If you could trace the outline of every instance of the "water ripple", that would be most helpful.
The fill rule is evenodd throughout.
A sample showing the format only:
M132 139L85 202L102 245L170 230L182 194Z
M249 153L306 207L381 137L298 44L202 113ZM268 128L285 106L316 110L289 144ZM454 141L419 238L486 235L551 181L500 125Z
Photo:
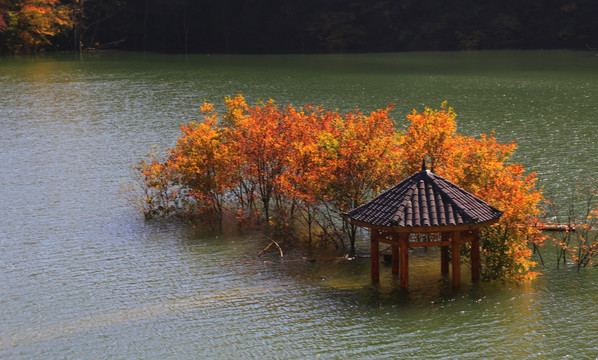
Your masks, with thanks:
M474 136L494 130L500 141L516 141L520 146L514 157L537 175L558 200L565 200L577 178L591 176L597 167L598 108L592 98L598 93L597 60L582 53L520 53L501 53L389 54L330 57L188 57L172 66L172 57L132 54L86 54L80 59L66 54L32 59L0 58L0 201L4 210L0 223L0 358L319 358L523 358L589 358L598 352L595 271L546 270L543 278L525 285L497 283L465 284L461 290L453 291L447 278L438 273L438 253L413 253L409 293L401 291L389 268L382 269L380 286L370 286L368 260L345 262L256 262L256 251L265 246L263 234L228 231L218 236L175 223L145 221L117 196L128 175L128 167L147 153L151 145L170 146L176 140L180 123L195 119L204 98L220 104L224 96L243 91L250 101L274 97L281 103L312 103L348 110L357 107L370 110L394 101L397 124L404 126L404 114L425 106L436 107L445 99L457 110L460 132ZM526 66L508 69L495 59L508 60L510 56ZM570 69L569 63L581 64L578 70ZM442 71L425 63L442 64ZM367 250L367 241L358 247Z

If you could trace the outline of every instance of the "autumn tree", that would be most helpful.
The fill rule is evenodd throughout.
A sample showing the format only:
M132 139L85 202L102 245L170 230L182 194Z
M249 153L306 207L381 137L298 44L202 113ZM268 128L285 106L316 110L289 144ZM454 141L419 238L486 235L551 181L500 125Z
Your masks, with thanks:
M0 0L0 53L33 53L53 45L52 41L59 35L66 32L72 28L73 22L71 14L72 10L70 6L64 5L58 0Z
M595 259L598 255L598 186L597 180L592 187L590 180L586 180L587 184L578 184L576 194L572 196L569 206L569 211L565 214L561 214L553 209L551 215L555 217L559 223L567 225L566 231L559 233L550 239L556 244L556 252L557 268L561 265L573 264L578 270L595 262Z
M422 159L426 160L428 165L432 171L436 172L440 175L444 175L445 169L457 148L456 142L458 138L456 131L456 114L452 108L447 108L447 103L445 102L441 105L441 110L435 110L426 108L424 112L418 113L414 108L412 113L406 115L408 124L400 139L401 153L401 168L405 177L417 172L421 165Z
M533 275L531 269L534 264L530 259L531 251L528 246L530 241L541 242L544 238L536 226L540 212L540 204L543 199L541 192L536 186L537 179L535 173L527 174L521 164L511 163L510 159L516 148L516 143L499 143L493 134L482 134L477 138L461 135L456 132L456 113L444 102L439 110L426 109L421 113L414 112L407 116L408 124L400 141L403 161L403 168L412 173L421 162L422 155L432 164L433 171L460 186L503 212L499 224L483 230L481 242L485 261L483 271L486 278L513 278L517 279Z
M227 140L236 151L240 173L246 189L252 189L262 205L265 219L279 225L292 226L296 215L306 220L310 237L313 220L319 229L325 233L327 239L346 247L345 240L347 240L350 253L355 251L356 229L340 220L340 214L376 194L384 187L390 184L390 180L397 172L395 159L398 149L394 123L390 120L389 113L392 107L365 114L357 110L342 114L337 111L329 111L310 105L297 109L292 106L280 107L271 100L251 106L247 105L241 94L225 100L227 111L222 120L226 126Z
M240 175L246 183L245 188L254 192L247 195L250 197L257 197L261 203L263 212L266 220L270 220L270 211L272 203L280 193L278 186L280 177L286 169L289 149L287 145L290 122L286 112L277 105L272 100L252 106L247 105L242 95L238 94L235 98L228 97L225 101L228 109L228 113L225 119L227 141L235 150L238 156L238 163Z
M187 196L193 199L194 208L191 213L201 217L209 223L214 224L221 228L227 193L236 186L239 175L236 169L233 151L223 139L224 133L218 122L217 114L213 113L213 106L205 103L201 111L208 115L200 122L193 121L188 124L181 125L182 136L178 139L176 146L169 151L169 157L165 165L179 176L177 182L184 190Z
M171 216L180 212L182 207L181 194L178 188L178 176L168 164L164 161L164 154L160 153L157 149L153 149L147 157L131 167L133 183L125 187L124 195L125 199L136 206L144 215L146 219L162 216Z
M399 153L398 140L394 123L391 119L389 113L392 109L390 105L385 108L365 114L358 110L345 113L327 112L321 117L323 126L318 134L318 138L312 153L312 162L307 170L312 176L311 186L308 191L324 201L317 209L326 226L334 229L334 233L342 244L346 238L349 242L349 251L352 255L355 251L356 227L345 222L337 223L342 213L348 211L375 196L395 181L399 171L398 164Z
M308 105L299 108L278 105L272 100L249 106L242 94L225 98L224 111L219 114L211 104L203 104L204 119L181 125L181 136L174 147L166 151L165 160L149 159L134 167L141 176L144 198L142 210L148 215L194 214L202 220L214 220L221 225L223 215L227 210L241 218L253 217L268 223L283 236L298 238L293 232L306 230L309 243L315 238L354 254L358 229L342 221L341 214L369 200L386 188L419 170L422 158L426 159L433 171L453 182L502 211L503 215L498 224L483 231L481 244L484 256L484 273L487 278L509 278L518 279L533 276L529 243L543 240L536 226L542 194L536 186L536 174L527 174L521 165L509 161L517 145L498 142L493 133L473 137L457 134L456 113L444 103L439 110L426 109L420 113L415 110L407 116L407 125L400 130L390 117L391 106L366 114L356 109L345 113Z

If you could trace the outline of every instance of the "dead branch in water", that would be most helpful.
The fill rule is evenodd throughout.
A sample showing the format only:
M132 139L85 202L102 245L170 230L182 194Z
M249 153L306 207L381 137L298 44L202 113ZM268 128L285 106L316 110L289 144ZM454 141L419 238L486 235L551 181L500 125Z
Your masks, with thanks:
M270 238L268 238L270 241L270 243L261 251L256 255L259 257L260 257L274 244L279 250L281 259L285 258L282 250L279 244L274 240Z

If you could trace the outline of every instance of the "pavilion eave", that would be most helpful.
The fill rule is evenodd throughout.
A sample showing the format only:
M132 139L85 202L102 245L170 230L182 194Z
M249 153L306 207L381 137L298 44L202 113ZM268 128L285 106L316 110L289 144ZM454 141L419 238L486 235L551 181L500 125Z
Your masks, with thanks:
M435 226L414 226L410 227L400 226L381 226L345 217L345 220L351 224L362 227L367 227L373 230L396 233L436 233L460 231L469 231L493 225L499 222L500 219L494 219L483 222L466 224Z

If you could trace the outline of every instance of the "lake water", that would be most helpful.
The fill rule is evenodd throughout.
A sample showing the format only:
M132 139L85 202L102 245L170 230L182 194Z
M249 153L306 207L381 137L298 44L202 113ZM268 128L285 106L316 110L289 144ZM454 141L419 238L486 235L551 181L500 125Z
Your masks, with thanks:
M174 144L181 124L197 118L204 99L222 106L224 96L242 92L250 102L272 98L282 104L321 104L328 108L373 110L395 102L394 118L404 126L404 114L427 107L438 108L444 99L457 111L459 131L469 135L496 131L497 139L520 144L514 159L533 171L557 202L567 199L578 178L598 178L598 54L591 52L536 51L284 56L178 56L112 52L0 58L0 359L113 359L347 358L370 359L393 358L598 359L598 268L557 270L549 249L545 250L547 265L539 279L521 284L499 282L472 284L466 281L460 290L451 290L449 278L440 275L438 250L412 254L409 292L402 292L389 267L382 267L380 286L370 285L368 258L351 261L279 262L273 252L265 257L271 262L257 261L256 254L269 242L260 231L212 233L173 222L148 222L118 196L121 187L129 178L129 168L155 145L164 148ZM368 254L368 242L358 244L358 253ZM464 280L469 276L463 264Z

